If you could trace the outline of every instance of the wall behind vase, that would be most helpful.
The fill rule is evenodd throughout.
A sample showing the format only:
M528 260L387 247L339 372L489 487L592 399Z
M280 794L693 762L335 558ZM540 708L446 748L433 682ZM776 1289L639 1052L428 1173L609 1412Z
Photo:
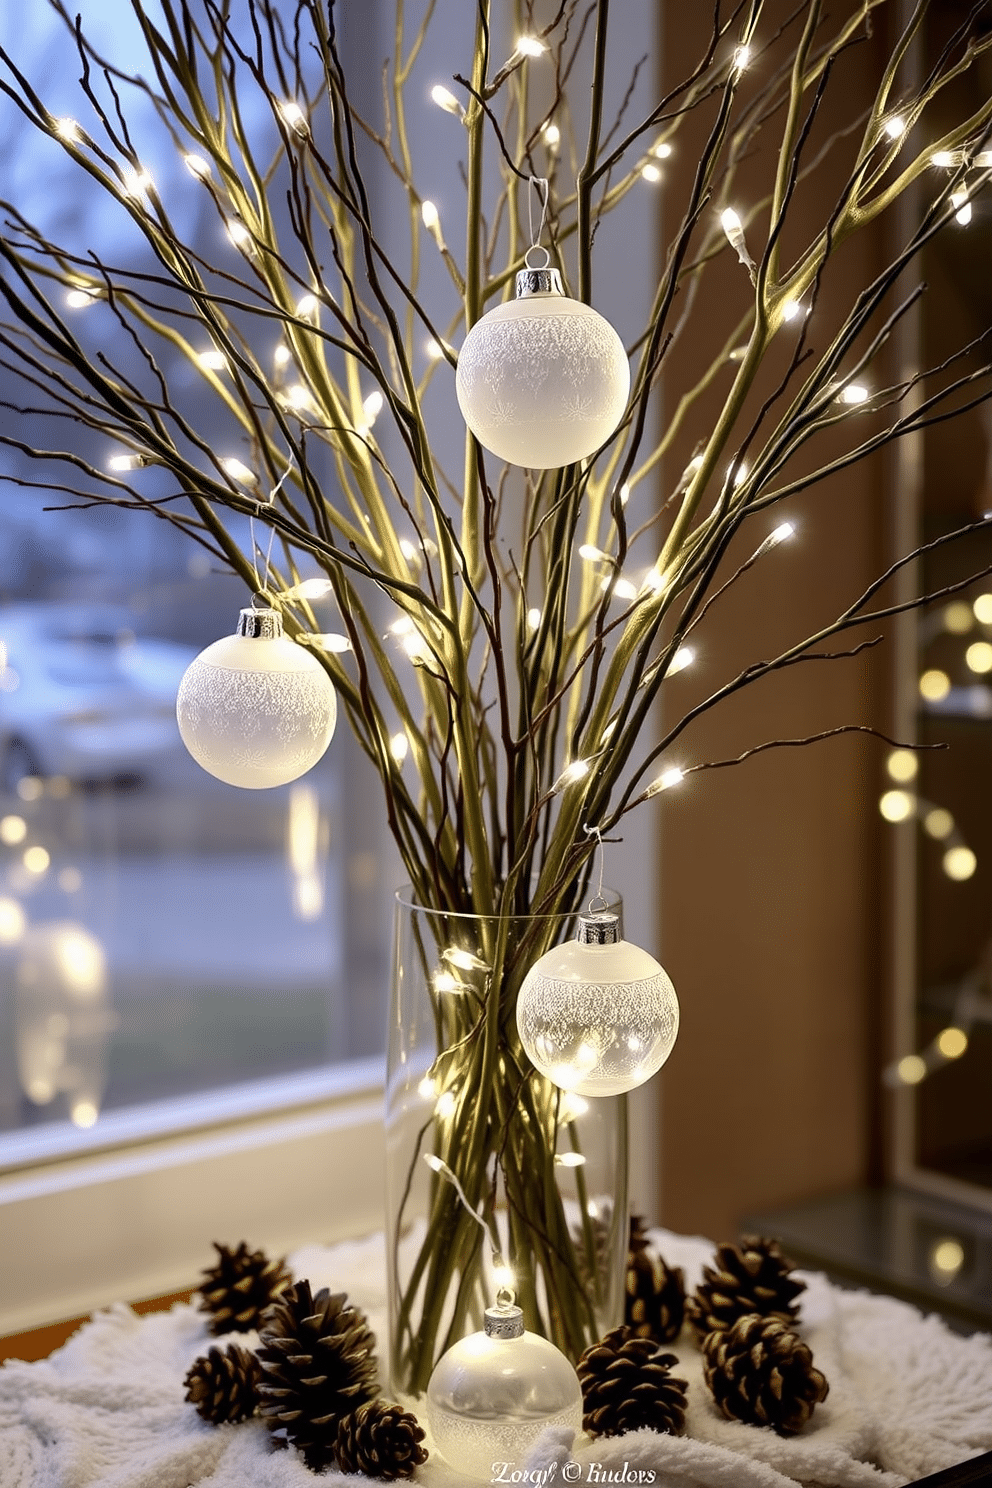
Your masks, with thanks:
M878 1075L884 1014L885 938L879 871L884 847L877 808L881 747L863 736L847 735L802 749L777 749L737 767L696 775L663 798L661 897L663 958L679 991L684 1016L679 1044L662 1077L662 1221L671 1228L730 1239L747 1212L858 1184L877 1171L880 1157ZM715 606L701 633L696 662L669 697L674 712L723 683L756 657L771 656L851 603L887 562L886 463L867 462L769 514L767 529L746 531L726 561L728 576L777 521L794 521L797 537L771 553ZM768 739L800 737L849 722L889 727L889 660L871 651L853 660L800 665L749 689L688 730L671 762L683 765L728 758ZM810 345L823 348L831 298L851 299L883 246L864 242L840 256L807 329ZM707 17L693 21L672 4L666 6L665 84L685 76L704 43ZM747 302L748 276L727 254L723 292L709 297L717 346ZM829 128L854 121L875 60L866 44L848 63ZM706 429L707 409L700 408L666 472L669 490ZM740 208L759 195L755 177L742 175L730 199ZM772 33L789 8L776 4L765 11L759 41ZM713 350L693 341L675 354L705 366ZM764 223L758 218L751 247L758 252ZM800 212L791 245L802 239ZM674 158L671 202L679 182ZM678 221L665 221L666 239Z

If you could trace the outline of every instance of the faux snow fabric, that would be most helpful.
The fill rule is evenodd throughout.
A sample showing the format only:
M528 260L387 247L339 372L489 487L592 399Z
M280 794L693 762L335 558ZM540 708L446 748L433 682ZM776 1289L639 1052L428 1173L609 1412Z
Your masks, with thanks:
M678 1439L644 1431L594 1441L559 1430L546 1432L523 1461L493 1467L495 1483L653 1483L659 1488L860 1488L893 1488L992 1449L992 1337L954 1335L939 1320L891 1298L837 1289L819 1275L804 1275L809 1289L802 1295L800 1329L831 1389L802 1434L793 1438L722 1419L703 1382L701 1357L687 1331L673 1348L689 1386L686 1435ZM256 1421L217 1428L204 1422L183 1399L183 1377L193 1360L218 1341L208 1335L203 1315L187 1305L140 1317L120 1303L94 1316L65 1346L37 1364L11 1360L0 1371L0 1483L3 1488L311 1488L316 1480L294 1450L272 1451L265 1427ZM385 1323L382 1236L334 1247L309 1247L290 1258L294 1274L348 1293L379 1332ZM649 1237L670 1265L681 1265L691 1288L713 1251L709 1242L656 1230ZM429 1488L465 1488L465 1480L433 1453L416 1478ZM349 1488L363 1479L330 1470L319 1478L329 1488Z

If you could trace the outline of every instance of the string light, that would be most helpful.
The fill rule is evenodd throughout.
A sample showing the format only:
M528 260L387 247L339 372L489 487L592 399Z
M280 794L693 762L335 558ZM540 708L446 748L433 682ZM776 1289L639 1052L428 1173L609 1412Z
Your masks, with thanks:
M204 180L210 176L211 170L209 163L205 158L194 153L186 153L183 158L186 168L195 179Z
M437 361L444 357L445 353L444 347L435 338L429 338L425 345L425 352L428 358L433 361Z
M587 760L579 759L568 764L563 770L552 787L552 794L580 782L590 774L590 764Z
M111 471L117 473L129 472L147 465L147 457L132 453L118 453L109 457L107 461L107 468Z
M0 839L5 845L12 846L20 844L25 838L27 834L27 824L24 818L16 815L6 815L0 821Z
M50 865L51 860L49 852L43 846L36 844L26 848L22 858L23 865L28 872L39 877L45 873Z
M972 221L972 205L965 190L960 190L952 193L950 199L951 204L955 211L955 219L959 225L966 226Z
M352 650L352 642L348 637L340 633L316 633L306 638L312 644L333 654L342 654Z
M524 35L519 38L516 47L516 54L530 57L538 57L545 53L548 49L545 43L532 35Z
M439 971L434 974L433 983L435 990L440 993L461 993L467 990L466 985L447 971Z
M985 641L978 641L968 646L965 653L965 660L969 669L976 674L984 674L992 671L992 645Z
M437 84L431 88L431 97L436 106L453 115L464 118L464 112L459 101L451 91L443 85Z
M967 1034L963 1029L952 1025L944 1029L938 1036L936 1040L936 1048L943 1057L949 1061L958 1059L967 1051L969 1041Z
M622 507L626 507L629 501L631 490L629 482L624 482L621 486L619 492L619 496Z
M742 44L737 47L733 53L731 65L733 72L739 75L745 70L751 59L751 48L746 44Z
M961 1269L965 1259L965 1252L959 1241L948 1238L936 1243L930 1253L930 1263L939 1283L945 1285L952 1281Z
M678 767L672 766L665 769L648 787L646 793L649 797L673 788L680 784L684 779L684 771Z
M739 260L749 271L753 275L756 269L755 262L747 248L742 222L737 212L732 208L726 208L721 213L720 219L721 225L728 242L737 254Z
M912 817L916 810L916 798L908 791L898 789L886 791L879 800L879 810L884 819L893 823L905 821Z
M790 522L786 522L777 526L761 543L753 555L755 559L793 537L795 533L794 525ZM735 484L740 484L738 480Z
M462 947L453 946L443 949L442 958L459 969L469 971L484 971L488 969L488 964L474 953Z
M78 309L85 308L96 302L99 298L98 292L94 289L83 286L76 286L66 292L65 303L69 308Z
M289 348L283 343L276 344L273 354L273 359L274 363L277 368L284 368L291 360L292 353Z
M316 296L312 293L306 293L298 301L296 305L296 315L302 319L307 319L314 316L318 309L319 302Z
M695 658L695 651L690 647L684 646L677 649L665 673L666 678L673 676L690 666Z
M949 811L941 807L935 807L927 811L923 819L923 830L934 840L946 840L952 833L955 827L954 818Z
M398 732L391 737L389 744L389 752L395 763L401 765L407 757L409 750L409 740L405 732Z
M333 585L328 578L314 576L301 581L286 590L284 596L287 600L302 599L317 599L327 597L333 590Z
M964 163L964 151L937 151L932 155L930 163L935 167L942 168L954 168Z
M540 625L542 617L542 612L540 608L534 607L527 610L526 623L528 628L531 632L535 632Z
M586 1158L584 1154L574 1151L567 1152L555 1155L554 1161L556 1165L566 1168L578 1168L586 1164Z
M947 877L958 882L968 881L974 874L977 867L977 857L971 849L963 845L956 845L949 848L943 856L942 863L943 870Z
M886 768L890 778L900 783L905 783L916 778L918 771L918 761L916 755L910 750L899 749L891 752L886 760Z
M310 392L304 383L297 382L288 387L285 394L285 400L291 409L297 413L302 413L313 408L313 400Z
M556 151L560 143L561 136L559 126L552 122L548 122L542 131L545 144L549 150Z
M666 159L671 156L673 149L672 145L666 141L660 141L651 148L651 154L659 159Z
M648 162L641 167L641 174L642 178L650 183L656 183L662 179L662 172L655 164Z
M253 485L257 483L257 476L236 457L228 457L220 461L221 469L233 480L242 485Z
M229 239L235 247L242 251L248 251L253 247L250 231L244 223L237 219L230 219L226 224L226 229Z
M228 367L228 358L224 353L218 350L212 349L197 354L197 360L202 369L214 371L225 371Z
M856 383L849 383L837 394L837 401L853 406L861 405L869 399L870 393L867 387Z
M64 116L55 120L53 127L57 137L66 143L76 144L81 143L83 137L80 125L74 118Z
M439 213L434 201L426 200L421 203L421 215L424 226L429 232L433 232L439 225Z
M637 587L631 580L620 577L615 579L603 578L602 587L603 592L610 591L619 599L635 599L639 591Z
M123 187L125 195L134 200L139 200L154 189L154 183L149 173L143 169L138 170L128 167L124 173L124 183Z
M579 557L588 562L609 562L609 555L593 544L582 544L578 549Z
M952 634L959 635L966 634L972 627L975 618L972 609L964 601L955 601L945 607L942 616L943 625L945 630Z
M454 1114L457 1104L455 1093L450 1090L446 1090L439 1096L435 1106L435 1114L442 1119L448 1119Z
M976 597L971 606L976 619L982 624L992 625L992 593L983 593Z
M938 702L946 698L951 688L950 677L941 669L934 668L926 670L920 677L918 686L921 695L927 702Z
M368 429L372 427L384 405L384 399L382 393L378 390L374 390L363 400L363 409Z
M992 151L982 151L975 155L974 162L975 166L982 169L992 167Z
M908 1085L914 1085L919 1083L926 1077L927 1067L924 1061L919 1055L911 1054L900 1059L896 1067L898 1077L901 1082Z
M309 133L309 123L305 112L298 102L294 100L285 100L278 105L278 111L285 124L298 135L305 136Z
M905 134L907 126L905 121L900 115L895 115L886 120L883 125L884 133L893 141L899 139Z

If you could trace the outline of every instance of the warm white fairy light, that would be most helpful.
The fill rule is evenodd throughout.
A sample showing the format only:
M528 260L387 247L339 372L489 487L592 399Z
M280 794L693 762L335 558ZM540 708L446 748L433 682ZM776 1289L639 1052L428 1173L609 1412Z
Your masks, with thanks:
M735 489L739 487L746 479L749 472L749 468L745 462L742 461L737 464L736 469L732 466L728 468L728 476L730 473L730 469L734 469L733 480L733 484Z
M27 824L24 818L14 814L10 814L3 817L0 821L0 841L9 846L17 845L24 841L27 835Z
M203 157L194 153L186 153L183 158L184 165L193 177L200 180L205 180L211 173L210 163Z
M221 468L231 479L243 485L252 485L257 483L257 475L237 457L228 457L220 461Z
M333 590L333 586L330 580L324 577L312 576L285 590L285 599L317 599L327 597Z
M399 546L402 556L409 562L419 559L420 555L416 545L409 539L404 537L399 539Z
M883 126L884 133L892 140L900 139L905 133L907 128L906 120L901 116L894 115L885 120Z
M559 126L553 122L549 122L544 128L542 132L544 141L547 148L553 151L557 149L560 143L561 136Z
M552 793L559 791L582 781L589 775L591 766L588 760L580 759L570 763L564 768L552 787Z
M426 661L430 655L430 651L426 641L418 632L412 630L401 638L401 645L408 658L415 663L421 663Z
M955 219L959 225L966 226L971 222L973 213L971 201L969 200L967 191L959 190L952 193L950 199L951 204L955 211Z
M652 147L651 154L659 159L666 159L671 156L673 149L672 145L666 141L660 141Z
M384 406L384 399L382 393L378 390L373 390L363 401L363 408L367 425L370 429Z
M931 157L930 163L936 168L954 168L962 163L964 158L963 152L955 151L937 151Z
M488 969L485 961L472 952L462 947L453 946L443 949L442 958L459 969L469 971L479 971Z
M234 246L243 251L247 250L252 246L251 233L245 224L238 219L229 219L226 224L227 235Z
M666 677L671 677L684 670L692 664L695 658L694 649L688 646L682 646L677 649L665 673Z
M941 617L944 629L952 634L959 635L965 634L972 628L975 618L972 608L963 601L954 601L945 607Z
M910 750L898 749L891 752L886 761L886 769L891 779L899 783L904 784L915 779L918 773L918 761L916 755Z
M954 881L963 882L971 878L977 869L977 858L973 850L961 843L948 848L942 858L942 867L945 875Z
M870 392L868 388L860 384L854 383L849 383L837 395L838 401L848 405L855 406L865 403L870 397Z
M662 172L656 165L651 162L647 162L641 168L641 174L642 178L650 183L656 183L662 179Z
M648 786L647 795L652 796L678 786L684 780L684 771L675 765L667 768Z
M992 625L992 593L984 593L977 596L972 604L972 609L976 619L983 625Z
M466 985L448 971L439 971L434 974L432 981L435 991L442 993L456 993L466 991Z
M278 111L285 124L297 134L304 135L310 132L306 113L296 100L286 100L278 103Z
M463 112L462 107L455 95L446 87L440 83L431 88L431 97L436 106L453 115L461 116Z
M755 559L784 542L790 540L795 534L794 525L790 522L785 522L778 525L762 542L754 554Z
M346 635L334 632L328 633L317 633L308 637L310 643L333 654L342 654L352 650L352 642Z
M896 1069L899 1080L904 1084L913 1085L920 1083L926 1077L927 1067L925 1062L919 1055L913 1054L905 1056L899 1060Z
M586 1158L584 1154L574 1151L570 1151L556 1155L554 1160L556 1165L566 1168L578 1168L586 1164Z
M985 150L977 153L974 159L974 165L981 169L992 167L992 151Z
M965 660L968 667L972 672L981 675L992 671L992 645L985 641L978 641L968 646L965 653Z
M622 577L614 580L604 578L602 585L604 592L610 590L617 598L630 600L635 598L639 592L637 586L630 580Z
M516 1285L516 1278L514 1270L508 1264L503 1263L493 1266L493 1283L497 1290L504 1289L514 1290Z
M139 200L154 189L154 183L150 174L143 169L126 168L124 175L123 191L126 196L135 200Z
M624 482L621 486L619 492L620 501L622 506L626 507L629 501L631 493L631 488L629 482Z
M938 702L946 698L951 688L951 681L946 672L938 668L927 669L921 676L918 685L920 694L927 702Z
M540 625L542 617L542 610L536 606L528 609L526 616L527 629L534 633Z
M69 308L78 309L85 308L95 303L99 297L98 292L94 289L82 286L77 286L66 292L65 303Z
M27 848L23 854L22 861L26 870L33 875L41 877L48 869L51 861L49 852L43 846L36 844Z
M222 371L228 368L228 359L224 353L215 349L210 349L197 354L197 361L201 368L212 371Z
M442 1119L447 1119L453 1115L457 1106L456 1095L448 1089L440 1095L435 1106L435 1114Z
M937 1050L945 1059L952 1060L959 1058L966 1052L969 1042L967 1033L957 1026L951 1025L942 1030L935 1041Z
M578 551L579 557L588 562L609 562L609 556L602 550L593 544L582 544Z
M410 617L403 615L389 625L389 632L398 638L412 633L414 629L414 623Z
M389 752L394 762L400 765L405 761L409 752L409 739L405 732L401 731L394 734L389 741Z
M429 338L425 345L425 353L430 360L435 361L439 360L444 357L445 353L444 348L435 338Z
M733 53L731 66L734 72L738 75L744 71L748 65L751 59L751 48L746 44L742 44L737 47Z
M313 400L310 391L304 383L298 382L287 387L285 394L285 401L291 409L298 413L313 409Z
M296 308L296 315L303 320L314 316L318 308L319 303L316 296L312 293L306 293L297 301Z
M66 116L56 119L53 126L55 134L65 143L79 143L82 138L81 127L74 118Z
M945 1285L952 1281L961 1269L965 1260L965 1250L957 1239L946 1238L936 1243L930 1252L929 1261L939 1283Z
M547 45L535 36L525 34L518 39L516 47L516 54L531 57L539 57L547 51Z
M276 368L281 369L286 367L292 359L292 354L288 346L281 342L275 346L273 353L273 361Z
M916 810L916 798L912 793L901 789L895 789L884 792L879 801L879 810L884 819L893 823L905 821L912 817Z
M946 840L953 833L955 825L953 816L946 808L934 807L928 811L923 818L923 828L927 835L938 841Z
M143 467L147 462L146 457L133 453L119 453L110 456L107 461L107 469L116 473L128 472Z

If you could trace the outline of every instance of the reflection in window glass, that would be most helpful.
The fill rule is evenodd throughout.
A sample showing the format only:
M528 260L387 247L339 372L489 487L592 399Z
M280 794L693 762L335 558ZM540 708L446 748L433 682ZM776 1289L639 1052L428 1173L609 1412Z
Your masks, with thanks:
M249 594L168 523L108 509L72 510L72 494L40 484L53 476L26 452L0 451L4 487L0 522L0 1162L5 1132L53 1121L91 1127L103 1111L373 1054L382 1046L384 973L380 812L361 809L372 782L344 728L318 767L290 787L241 792L207 777L182 749L175 720L177 682L196 651L232 630ZM0 189L54 236L117 257L131 250L123 239L112 245L77 176L6 108L0 114L6 148L0 159ZM78 96L72 51L46 7L23 7L0 16L0 40L15 47L56 105ZM84 5L84 23L124 64L132 22L129 5ZM7 409L0 416L27 446L52 442L38 412ZM81 458L106 465L113 451L89 433L78 443ZM66 306L84 345L87 319L110 313L105 305ZM185 169L163 137L162 162ZM139 120L146 137L155 121Z

